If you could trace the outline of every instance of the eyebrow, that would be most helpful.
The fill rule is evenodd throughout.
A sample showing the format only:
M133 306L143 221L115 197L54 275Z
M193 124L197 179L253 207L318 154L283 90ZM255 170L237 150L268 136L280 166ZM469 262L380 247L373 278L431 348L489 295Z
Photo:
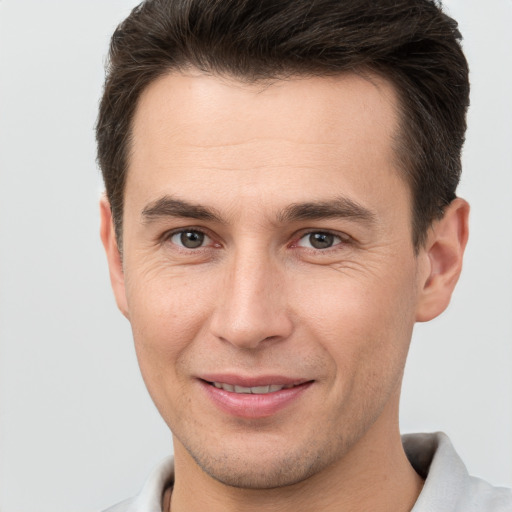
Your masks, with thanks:
M276 216L279 223L336 218L345 218L352 219L369 224L373 223L376 219L375 213L351 199L342 196L329 201L294 203L285 208ZM143 222L147 223L160 218L172 217L177 218L190 218L203 221L211 221L225 224L222 217L215 209L209 208L170 196L164 196L148 204L142 211Z
M142 211L142 218L145 223L162 218L166 217L185 218L183 217L206 221L211 221L222 222L220 215L212 209L168 196L165 196L147 205Z
M375 222L377 217L375 213L357 202L344 196L342 196L333 200L327 201L298 203L288 206L279 214L278 219L281 222L289 222L307 220L314 220L340 218L346 218L356 220L366 224L371 224Z

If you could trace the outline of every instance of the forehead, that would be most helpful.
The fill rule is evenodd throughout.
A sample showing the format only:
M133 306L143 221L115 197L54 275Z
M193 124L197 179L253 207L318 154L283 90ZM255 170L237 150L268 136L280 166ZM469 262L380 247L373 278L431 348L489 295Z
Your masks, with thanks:
M211 200L228 185L241 201L255 194L268 196L273 185L279 187L279 195L285 203L293 198L306 201L317 191L325 196L333 179L342 179L343 193L359 195L362 200L366 194L378 194L384 180L397 181L393 142L397 129L397 99L393 87L385 79L348 74L334 77L301 77L256 84L245 84L230 78L214 76L192 71L187 73L171 73L151 83L141 96L135 115L125 198L129 202L131 193L148 201L156 199L155 194L175 194L177 189L199 201Z
M250 137L270 136L274 138L310 142L317 140L327 143L341 144L340 137L349 142L355 138L357 128L368 129L368 123L390 128L379 135L390 135L395 128L397 99L393 86L386 80L375 75L367 76L348 74L331 77L299 77L287 79L252 83L243 83L233 78L208 75L203 73L191 71L187 73L171 73L152 82L142 93L137 106L134 123L135 142L140 139L141 132L159 126L159 134L172 138L177 143L193 143L199 145L218 145L234 143L231 128L235 128L240 143ZM193 133L182 130L188 127L194 129ZM167 133L160 132L165 124ZM284 125L287 129L286 134L281 131ZM223 132L218 129L220 123L224 128Z

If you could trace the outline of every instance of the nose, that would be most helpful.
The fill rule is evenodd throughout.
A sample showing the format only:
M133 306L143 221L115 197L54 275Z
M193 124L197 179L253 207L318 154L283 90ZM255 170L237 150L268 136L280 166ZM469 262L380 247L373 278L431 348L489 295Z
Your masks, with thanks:
M261 254L243 254L240 250L224 268L223 282L210 323L212 334L217 338L239 348L250 349L257 349L267 343L285 339L292 333L293 325L287 307L287 300L283 273L276 261L273 261L271 255Z

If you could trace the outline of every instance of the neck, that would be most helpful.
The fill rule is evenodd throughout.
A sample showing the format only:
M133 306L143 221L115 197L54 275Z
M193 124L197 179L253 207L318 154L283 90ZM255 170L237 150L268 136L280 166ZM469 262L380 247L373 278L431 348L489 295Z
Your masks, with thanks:
M325 512L361 512L371 510L375 512L410 512L421 490L423 483L408 461L401 443L397 420L390 425L378 425L386 419L381 417L372 427L341 460L300 483L276 489L243 489L227 486L210 477L199 468L179 441L175 440L175 482L170 505L164 512L198 512L206 510L210 512L289 512L321 510Z

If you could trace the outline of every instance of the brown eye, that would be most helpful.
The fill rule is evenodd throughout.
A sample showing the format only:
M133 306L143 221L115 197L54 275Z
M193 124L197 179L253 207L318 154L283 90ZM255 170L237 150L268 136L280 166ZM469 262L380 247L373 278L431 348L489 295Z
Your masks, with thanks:
M306 247L316 249L327 249L331 247L340 243L342 239L338 236L327 232L313 232L305 235L299 240L298 245L302 247Z
M200 247L204 245L205 241L209 239L205 234L199 231L189 230L178 232L172 235L171 240L174 244L181 246L188 249L195 249Z

